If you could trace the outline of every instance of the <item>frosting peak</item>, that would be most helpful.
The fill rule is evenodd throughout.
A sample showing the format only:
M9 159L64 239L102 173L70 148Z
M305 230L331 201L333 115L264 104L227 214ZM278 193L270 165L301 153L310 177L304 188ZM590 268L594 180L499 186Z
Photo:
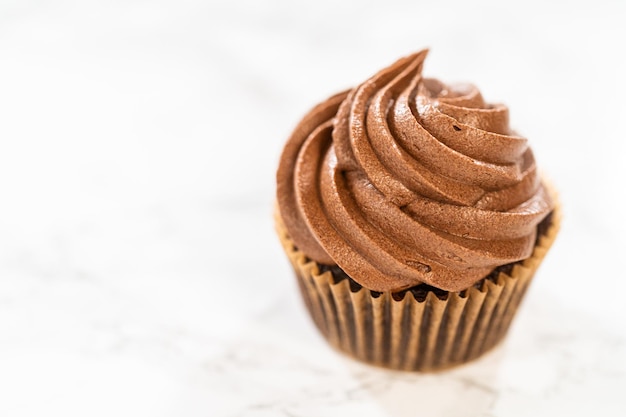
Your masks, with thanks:
M553 205L536 172L535 160L526 140L513 134L509 127L507 106L487 104L476 87L467 84L447 85L435 79L423 78L421 73L426 50L395 62L352 90L335 95L311 110L298 125L284 148L277 175L277 195L280 214L294 243L314 261L324 264L336 264L361 285L376 291L397 291L424 283L449 291L463 290L482 278L497 266L529 257L535 242L537 224L549 213Z

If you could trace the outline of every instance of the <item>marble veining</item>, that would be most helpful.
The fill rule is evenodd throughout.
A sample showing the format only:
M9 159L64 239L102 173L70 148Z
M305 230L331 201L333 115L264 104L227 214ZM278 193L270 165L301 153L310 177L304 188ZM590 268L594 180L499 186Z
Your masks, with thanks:
M626 148L619 122L624 114L626 59L615 42L626 35L622 19L626 6L615 2L580 2L569 6L532 2L515 6L402 2L326 2L249 1L61 2L5 1L0 8L0 416L145 416L306 417L358 415L364 417L413 416L624 416L626 376L625 279L619 266L624 250L623 194L614 188L626 180L622 159ZM564 209L563 231L539 272L505 341L478 361L437 375L393 372L360 364L329 348L308 317L273 229L274 177L280 149L300 116L314 103L367 77L385 63L424 47L432 48L424 74L476 83L488 100L505 102L511 110L511 125L530 139L540 164L560 190Z

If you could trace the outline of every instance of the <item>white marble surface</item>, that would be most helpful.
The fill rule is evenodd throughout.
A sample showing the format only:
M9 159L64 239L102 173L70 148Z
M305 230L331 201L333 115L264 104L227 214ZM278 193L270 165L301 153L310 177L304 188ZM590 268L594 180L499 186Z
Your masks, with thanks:
M623 266L626 226L623 220L626 93L624 52L626 7L623 2L521 2L514 6L500 2L380 2L198 1L1 1L0 7L0 416L218 416L241 417L290 416L626 416L626 288ZM473 80L490 101L505 101L511 108L512 124L533 142L540 163L560 188L565 209L564 230L537 277L505 343L481 360L453 371L432 375L394 373L361 365L332 351L318 334L306 314L272 228L274 172L281 146L300 116L316 102L367 77L379 67L426 45L432 50L424 71L448 81Z

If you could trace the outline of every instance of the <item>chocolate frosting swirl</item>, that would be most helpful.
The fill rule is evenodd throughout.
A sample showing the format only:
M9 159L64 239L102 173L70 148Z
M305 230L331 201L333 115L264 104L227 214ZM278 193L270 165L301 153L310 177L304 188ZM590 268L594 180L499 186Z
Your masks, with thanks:
M536 225L553 209L553 204L538 176L533 155L525 139L516 135L508 127L508 107L485 103L479 91L472 85L446 85L434 79L423 78L421 74L426 50L397 61L352 90L335 95L311 110L298 125L284 148L277 174L277 195L280 214L293 241L310 259L322 264L337 265L362 286L377 291L398 291L423 283L448 291L461 291L486 276L497 266L527 258L531 255L536 237Z

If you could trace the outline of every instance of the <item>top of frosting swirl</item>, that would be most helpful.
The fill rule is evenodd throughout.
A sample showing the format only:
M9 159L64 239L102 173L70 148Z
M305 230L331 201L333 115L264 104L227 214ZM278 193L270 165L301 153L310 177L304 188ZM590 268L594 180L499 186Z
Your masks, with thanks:
M486 104L479 91L473 85L446 85L434 79L423 78L421 73L426 51L422 51L397 61L352 90L331 97L311 110L298 125L284 148L277 174L277 195L280 214L295 245L314 261L341 267L350 277L368 289L379 291L397 291L423 283L448 291L463 290L484 277L497 266L530 257L536 237L536 225L552 210L553 204L538 176L533 155L525 139L514 134L508 126L508 109L503 104Z

